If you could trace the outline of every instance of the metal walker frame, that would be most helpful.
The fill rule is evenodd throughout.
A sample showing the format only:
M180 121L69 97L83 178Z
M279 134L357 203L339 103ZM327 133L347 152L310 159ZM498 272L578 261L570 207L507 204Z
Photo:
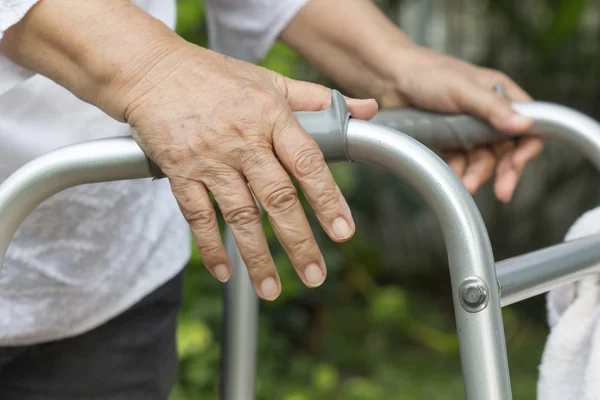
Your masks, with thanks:
M334 90L331 108L325 111L296 113L298 120L317 142L328 162L353 161L375 165L408 182L426 201L440 222L448 254L454 305L466 398L470 400L507 400L512 398L501 308L545 292L586 275L600 272L600 235L561 244L496 263L485 226L475 202L451 169L428 148L465 148L506 138L483 121L464 115L443 115L410 110L382 111L369 123L350 118L343 96ZM57 192L80 184L139 178L163 178L162 172L143 152L131 137L118 137L75 144L51 152L30 162L11 175L0 187L0 265L12 238L24 219L37 205ZM226 287L225 302L225 329L221 397L227 400L254 400L255 392L259 304L230 231L226 231L225 243L233 266L232 276ZM600 170L600 123L578 112L555 104L535 102L511 104L515 111L535 120L530 134L561 139L583 154Z

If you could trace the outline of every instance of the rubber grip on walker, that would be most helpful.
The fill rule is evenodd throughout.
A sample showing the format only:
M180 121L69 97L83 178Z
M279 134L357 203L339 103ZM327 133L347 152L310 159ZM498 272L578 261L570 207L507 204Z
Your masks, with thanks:
M470 115L458 114L441 114L428 112L407 108L408 109L380 110L371 122L393 128L417 140L432 149L441 150L454 150L461 149L470 152L474 147L507 139L509 136L498 131L485 121Z
M348 160L346 139L348 123L350 116L344 96L336 90L332 90L330 107L326 110L315 112L295 112L294 114L302 127L316 142L323 153L324 157L328 162Z

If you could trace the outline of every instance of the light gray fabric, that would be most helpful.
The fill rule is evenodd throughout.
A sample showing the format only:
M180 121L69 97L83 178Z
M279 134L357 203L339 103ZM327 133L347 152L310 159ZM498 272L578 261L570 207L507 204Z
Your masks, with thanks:
M88 331L119 314L179 272L190 257L190 237L189 230L172 195L167 181L152 181L148 179L80 186L62 192L45 202L30 215L11 242L0 278L0 346L31 344L64 338ZM96 108L79 100L66 90L47 79L17 66L0 54L0 182L21 166L32 159L61 146L92 139L130 134L128 126L113 120ZM206 2L212 43L223 53L253 62L268 50L281 30L305 0L211 0ZM0 0L0 37L5 30L19 21L37 0ZM173 28L175 24L175 0L136 0L136 4Z

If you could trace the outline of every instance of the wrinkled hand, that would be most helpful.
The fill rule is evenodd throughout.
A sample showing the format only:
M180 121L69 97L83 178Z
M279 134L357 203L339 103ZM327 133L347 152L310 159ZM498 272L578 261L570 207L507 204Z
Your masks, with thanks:
M181 210L189 223L206 267L219 281L226 281L230 275L230 263L222 243L216 216L208 193L213 194L225 220L231 228L257 294L263 299L274 300L281 292L281 284L262 229L261 218L253 194L265 210L276 234L302 281L309 287L319 286L326 278L325 262L313 236L290 175L298 181L325 232L336 242L346 241L352 236L355 228L350 210L331 174L317 145L301 127L292 111L316 111L327 108L330 102L330 90L318 85L292 80L265 69L190 45L164 58L127 90L126 96L131 99L126 112L126 119L133 129L134 137L146 153L166 174ZM347 100L354 117L368 119L375 114L378 105L373 101Z
M508 134L516 134L525 132L531 127L532 121L515 113L509 106L509 101L494 91L493 87L497 84L502 84L510 101L531 102L531 97L506 75L497 71L476 66L422 47L411 46L390 54L387 67L390 84L382 91L376 95L382 107L396 107L410 105L432 111L455 113L469 113L489 121L498 130ZM526 164L538 156L542 151L543 143L540 139L530 137L504 141L490 146L477 148L469 154L459 153L444 153L445 158L450 166L462 180L469 191L473 193L491 177L496 166L495 194L501 201L508 202L511 198L520 177Z

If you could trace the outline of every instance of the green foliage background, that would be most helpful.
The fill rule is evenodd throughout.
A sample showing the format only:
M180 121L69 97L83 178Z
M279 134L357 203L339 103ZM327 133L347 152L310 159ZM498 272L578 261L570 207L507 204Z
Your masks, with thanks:
M359 186L354 165L334 165L332 169L355 214L358 232L350 242L342 245L334 244L313 224L329 268L329 279L322 289L308 290L302 286L267 223L265 229L285 288L279 301L261 304L259 362L258 369L258 399L305 400L401 400L424 399L433 400L463 398L462 380L447 277L443 274L425 282L393 273L383 265L380 247L364 232L375 209ZM187 269L185 300L180 319L178 339L181 362L177 385L170 400L218 400L219 362L223 287L205 272L199 254L195 253ZM582 0L546 0L549 12L543 25L523 20L517 9L519 2L491 1L491 6L505 18L523 42L534 49L538 66L548 69L560 68L560 61L555 52L567 44L580 24L586 2ZM535 399L537 372L546 333L540 301L533 312L512 307L504 310L514 394L515 399ZM179 0L178 32L190 41L206 47L207 42L203 8L199 0ZM321 78L300 57L281 44L277 44L261 64L285 75ZM379 1L386 10L394 10L399 1Z

